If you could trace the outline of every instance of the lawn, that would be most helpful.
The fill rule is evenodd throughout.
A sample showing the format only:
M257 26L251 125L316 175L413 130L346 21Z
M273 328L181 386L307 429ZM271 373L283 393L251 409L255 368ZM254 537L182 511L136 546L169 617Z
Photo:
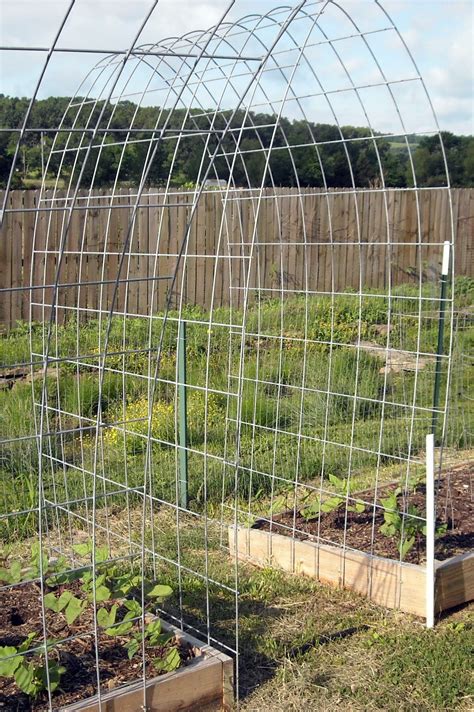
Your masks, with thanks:
M374 293L361 298L351 293L329 297L291 297L287 301L267 300L251 305L246 316L244 342L239 328L245 318L240 310L216 309L210 326L208 313L196 307L184 308L187 324L187 361L189 493L190 509L201 513L205 499L209 508L237 498L239 511L254 516L263 512L272 498L294 490L296 480L303 485L322 482L331 491L328 475L351 478L351 491L369 487L376 469L380 481L403 480L410 459L410 478L416 471L431 424L438 323L436 305L426 298L436 293L427 285L419 302L417 287L401 286L392 294L390 348L407 352L414 363L418 350L423 367L383 371L388 298ZM90 502L94 491L94 471L101 482L101 494L142 487L147 456L149 485L157 498L166 502L176 502L176 357L178 313L171 312L166 326L152 410L151 451L147 453L149 395L152 391L157 347L162 332L163 314L151 320L116 316L111 323L101 388L99 355L107 335L107 320L78 323L72 319L52 332L43 421L43 484L45 497L52 502ZM42 377L39 365L35 370L33 389L26 368L0 392L0 500L2 512L23 512L35 506L38 483L38 454L34 421L40 422ZM472 397L474 325L468 311L474 300L473 280L461 278L456 283L455 306L462 315L455 336L446 445L457 450L471 446L474 401ZM27 325L21 324L0 339L0 360L4 376L12 365L30 360L30 337ZM37 525L33 512L1 520L2 534L9 540L34 532ZM47 335L46 325L34 324L31 336L33 360L41 362ZM440 406L445 402L446 364L443 360ZM373 346L365 350L353 348L358 339ZM102 425L95 438L99 405ZM237 488L233 462L239 457ZM449 347L449 323L443 348ZM124 505L134 493L121 497Z
M385 359L377 355L377 347L386 348L388 296L379 294L291 297L283 303L266 299L251 305L245 318L245 338L240 337L245 314L225 308L214 310L212 324L205 309L186 307L188 424L189 513L177 511L176 394L178 312L168 314L149 430L149 397L153 387L156 348L162 334L163 314L156 314L153 320L115 316L108 334L106 322L69 320L51 333L51 366L46 377L45 408L41 407L43 377L38 364L32 380L24 363L42 358L48 331L41 323L31 326L21 324L0 339L3 386L0 395L0 508L0 526L4 558L27 556L38 529L37 507L40 470L50 551L68 550L78 537L90 535L90 521L95 516L98 541L109 544L113 558L137 551L143 533L148 550L154 550L159 579L176 591L165 607L167 614L205 633L208 619L213 637L231 649L235 648L235 590L239 591L240 690L243 710L410 710L467 710L472 708L473 605L447 615L431 632L418 619L381 609L350 593L326 588L307 579L241 564L237 572L226 550L226 523L236 515L243 522L268 513L280 500L321 482L329 493L335 477L351 477L351 492L371 487L376 471L380 483L406 480L408 461L410 478L422 477L424 439L431 426L438 321L435 288L423 287L421 303L415 286L402 286L391 295L390 348L409 353L422 352L423 367L384 370ZM446 437L447 455L453 462L472 456L474 363L473 280L458 279L453 297L457 314ZM153 512L141 508L143 486L154 494ZM43 415L41 462L34 433ZM446 368L442 368L441 407L446 396ZM371 345L361 351L353 347L359 340ZM107 337L107 358L99 359ZM96 439L97 414L101 411L101 425ZM449 346L449 319L443 348Z
M238 569L239 673L240 709L244 712L260 712L271 709L277 712L299 712L304 709L323 711L338 709L360 711L367 710L437 712L472 710L474 699L474 677L472 673L472 658L474 651L474 604L452 611L437 622L434 629L427 631L423 621L409 615L383 609L352 593L326 587L303 577L289 575L269 568L259 569L241 562ZM236 603L233 591L236 583L234 567L225 549L220 546L219 526L208 521L205 540L203 523L188 515L180 515L179 530L181 557L181 569L170 562L177 557L175 514L164 506L154 517L154 545L159 554L156 571L158 582L171 585L175 592L164 605L165 614L192 626L194 634L205 641L208 615L212 639L229 648L236 648L235 626ZM108 513L108 528L118 537L126 535L129 524L121 511ZM105 512L98 512L97 546L106 544ZM141 522L142 510L132 508L129 512L132 526ZM22 551L27 562L30 542L25 542L11 554L15 557ZM116 559L127 552L127 546L112 546L111 555ZM64 533L51 529L50 542L54 546ZM73 541L84 541L84 532L78 528L73 531Z

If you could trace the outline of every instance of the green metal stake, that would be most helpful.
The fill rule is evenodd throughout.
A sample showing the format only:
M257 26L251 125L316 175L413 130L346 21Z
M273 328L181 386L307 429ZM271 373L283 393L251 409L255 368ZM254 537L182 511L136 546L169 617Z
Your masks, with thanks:
M443 351L445 315L446 309L446 299L448 280L450 253L450 242L445 240L444 244L442 265L441 278L441 287L438 330L437 352L436 359L432 419L432 431L436 442L436 429L440 394L441 378L441 368Z
M188 508L188 456L187 447L188 443L187 420L186 357L186 322L181 319L179 323L178 340L178 392L179 436L179 503L182 508Z

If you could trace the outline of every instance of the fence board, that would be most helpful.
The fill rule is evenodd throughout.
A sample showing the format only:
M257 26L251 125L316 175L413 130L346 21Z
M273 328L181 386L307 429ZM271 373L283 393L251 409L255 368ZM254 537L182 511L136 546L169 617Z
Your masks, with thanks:
M290 291L303 288L308 274L308 288L315 291L374 288L386 289L391 278L392 285L438 279L443 240L450 239L451 216L448 191L440 189L418 191L419 215L414 191L391 190L387 193L388 227L384 192L332 190L327 194L317 188L297 189L273 188L265 190L257 212L259 191L243 193L244 201L235 200L239 193L233 191L226 206L219 253L215 256L223 208L220 192L202 195L190 231L184 301L209 307L215 278L214 305L242 305L247 278L250 289L249 299L254 299L256 286L277 294L282 286ZM84 286L61 289L58 298L58 320L70 311L61 307L76 307L87 308L108 310L115 286L96 284L102 280L115 280L131 214L130 208L111 209L109 222L110 193L99 189L91 196L89 209L74 210L60 273L56 276L58 255L66 214L60 211L27 212L34 207L40 207L61 206L62 192L45 191L39 204L40 191L11 191L7 207L20 211L6 214L0 234L0 287L3 291L0 308L1 328L13 327L17 320L30 318L30 301L39 303L31 309L33 319L48 318L53 289L29 290L30 280L33 287L54 282L56 277L66 283L84 282ZM120 278L143 279L128 286L129 311L145 315L164 308L169 284L165 280L154 284L145 277L172 275L190 212L191 194L168 195L171 208L163 208L164 192L153 189L154 196L143 194L130 246L131 254L125 258ZM452 194L455 237L455 274L474 277L474 189L453 189ZM130 189L118 189L112 205L128 204ZM126 286L120 285L114 310L123 310ZM176 305L181 287L181 264L172 304ZM253 235L257 236L252 265L248 263ZM362 259L362 284L358 274ZM79 191L79 198L86 197L87 191ZM391 243L407 243L387 246L387 234ZM359 211L359 227L356 218L356 203ZM329 210L333 227L330 233ZM307 248L297 244L306 241Z

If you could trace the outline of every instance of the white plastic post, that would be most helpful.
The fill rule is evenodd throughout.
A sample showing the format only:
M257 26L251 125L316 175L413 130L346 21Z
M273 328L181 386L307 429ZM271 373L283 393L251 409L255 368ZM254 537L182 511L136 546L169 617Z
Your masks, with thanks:
M445 240L443 248L442 269L442 273L441 271L442 276L447 276L449 271L450 251L450 242Z
M434 555L435 523L434 482L434 434L428 434L426 437L426 627L431 629L434 625L435 587L435 559Z

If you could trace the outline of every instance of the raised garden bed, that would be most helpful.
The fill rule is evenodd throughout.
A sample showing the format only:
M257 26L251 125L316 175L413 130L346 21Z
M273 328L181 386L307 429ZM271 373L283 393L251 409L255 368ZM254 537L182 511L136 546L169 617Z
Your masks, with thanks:
M205 712L229 711L233 706L234 697L233 674L233 659L170 625L162 624L165 630L173 632L180 644L192 649L192 657L178 670L147 680L145 701L142 681L129 684L125 687L103 694L101 698L101 708L96 700L90 698L65 708L65 712L135 712L142 709L145 703L147 712L182 712L186 711Z
M132 588L125 596L114 592L123 579L108 577L96 588L99 601L96 617L90 598L87 577L71 581L45 584L45 617L43 622L41 607L41 591L38 581L21 581L0 591L0 708L20 712L42 712L49 709L44 666L44 623L48 640L53 709L88 712L133 712L146 706L147 712L172 712L179 710L228 710L233 702L233 662L231 658L171 625L161 621L152 611L145 614L145 637L141 634L140 613L133 608L139 604ZM154 606L155 597L170 587L156 586L150 590L146 611ZM97 663L94 624L95 616L97 620L97 650L101 689L101 706L97 697ZM73 597L72 609L59 606L64 595ZM18 663L13 671L6 669L14 658ZM143 670L142 643L144 639L145 671ZM9 576L14 569L10 568L4 576ZM105 585L110 588L109 596L105 591ZM142 681L146 672L145 689Z
M347 514L346 538L344 542L344 514L334 510L308 520L299 510L296 514L295 529L293 534L294 513L287 511L272 516L271 521L259 520L251 527L229 527L229 550L258 565L274 565L291 572L307 575L334 586L353 590L382 605L422 616L426 616L424 549L424 538L421 531L417 532L413 546L401 559L396 539L382 535L380 529L384 523L382 510L376 514L374 544L371 551L373 511L353 512ZM446 529L436 540L436 556L435 607L437 613L474 599L474 504L472 500L471 480L474 475L474 465L465 465L445 474L438 484L438 524ZM424 505L423 487L410 496L410 503ZM386 487L379 491L379 497L392 493L394 488ZM366 492L363 499L370 502L370 495Z

